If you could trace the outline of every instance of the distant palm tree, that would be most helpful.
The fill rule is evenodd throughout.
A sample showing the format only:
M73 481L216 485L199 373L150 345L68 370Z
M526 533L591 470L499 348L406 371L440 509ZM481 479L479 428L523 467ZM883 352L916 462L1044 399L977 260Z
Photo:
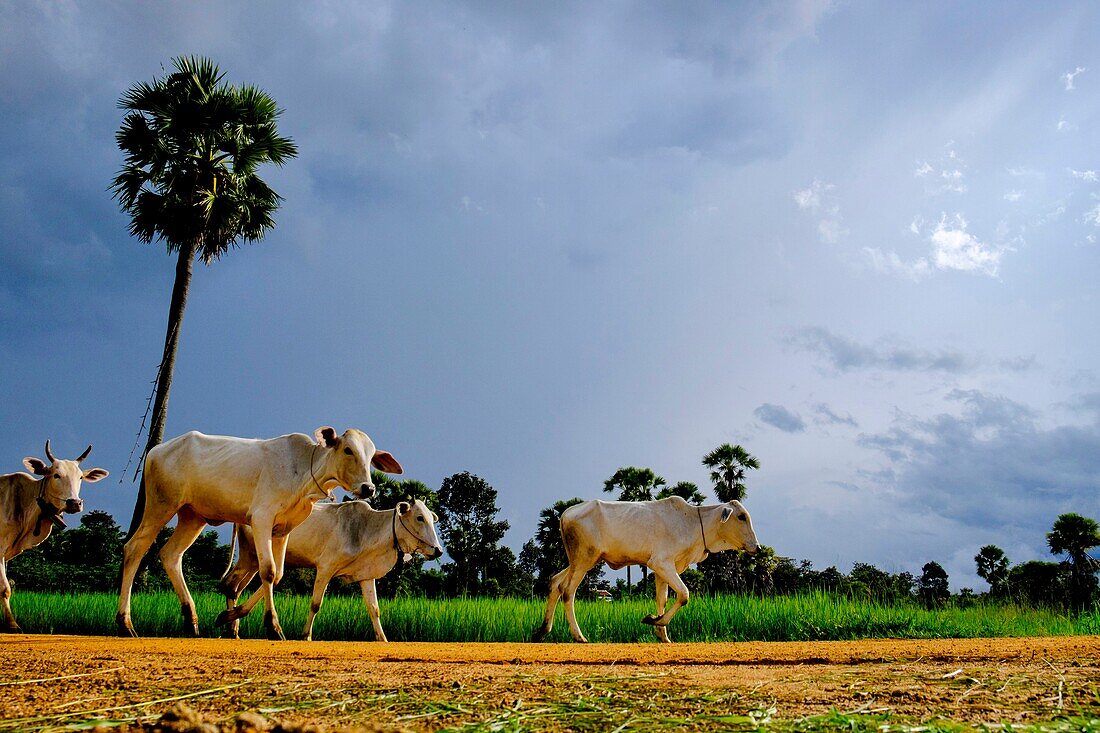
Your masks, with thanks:
M759 461L740 445L731 445L725 442L706 455L702 461L703 465L711 470L710 476L716 495L720 501L742 500L747 492L744 482L747 469L759 469Z
M706 497L700 491L697 485L691 482L685 481L680 481L672 486L663 488L656 496L657 499L662 499L674 496L678 496L691 504L700 505L705 501Z
M1094 590L1097 562L1088 556L1089 550L1100 545L1100 527L1096 520L1072 512L1060 515L1053 524L1052 531L1047 534L1047 542L1052 555L1065 554L1069 556L1071 565L1072 603L1075 608L1083 608L1088 605Z
M656 474L650 468L640 468L631 466L618 469L612 476L605 481L604 491L609 493L619 490L619 501L650 501L654 499L654 492L665 486L666 482L664 478ZM627 565L627 586L631 589L631 566ZM647 576L647 568L643 565L643 583Z
M233 247L261 240L274 225L272 215L282 199L255 173L263 163L281 165L298 153L292 140L279 135L275 123L281 112L268 94L254 86L230 86L213 60L193 56L174 59L175 70L162 78L136 84L123 94L118 106L127 111L115 139L126 158L110 187L122 210L131 216L130 233L145 243L160 240L177 259L164 347L157 375L146 453L162 441L181 326L196 257L209 265ZM144 499L140 492L131 531L143 513Z
M990 595L994 598L1002 598L1005 594L1010 562L1003 550L994 545L987 545L980 548L979 552L974 558L976 565L977 574L990 585Z

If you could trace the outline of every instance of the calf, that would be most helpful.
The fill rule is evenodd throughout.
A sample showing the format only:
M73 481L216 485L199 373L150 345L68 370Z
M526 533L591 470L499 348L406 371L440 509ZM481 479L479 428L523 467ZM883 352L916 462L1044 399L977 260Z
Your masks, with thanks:
M0 475L0 598L3 606L4 624L2 631L16 632L21 631L10 607L11 587L7 577L7 563L25 550L35 547L47 539L55 525L64 529L63 513L79 513L83 508L83 501L79 496L82 481L97 482L110 474L102 468L81 469L79 464L91 453L91 444L76 460L60 460L53 457L48 439L45 444L45 454L50 464L34 457L23 458L23 464L34 476L22 472Z
M695 506L676 496L661 500L642 502L590 501L572 506L562 514L560 526L569 566L551 578L549 596L543 624L535 633L534 640L541 641L552 629L557 601L562 597L573 640L587 642L576 620L574 608L575 593L585 574L598 562L603 561L614 570L632 564L646 565L655 573L657 614L644 617L642 622L654 626L658 639L670 643L667 626L679 609L689 602L689 592L679 575L690 565L701 561L710 553L732 549L742 549L750 553L757 552L758 544L748 513L738 500L719 505ZM669 587L677 594L675 604L665 611Z
M333 577L358 582L378 641L388 641L380 623L375 581L393 569L399 555L417 552L432 560L443 553L433 525L438 518L422 501L400 502L395 510L375 511L364 501L316 504L309 517L289 535L286 550L286 563L293 567L313 567L316 571L312 600L304 631L304 640L311 640L313 621L321 606L327 586ZM233 638L239 638L239 619L245 615L236 608L236 600L257 572L258 562L252 531L243 526L234 528L234 537L240 536L240 555L235 565L228 569L221 586L227 600L227 610L218 619L222 622L230 622Z
M265 602L265 623L269 638L284 639L274 603L273 588L282 575L288 533L308 518L315 502L330 497L338 486L366 499L376 492L370 476L371 465L383 472L401 474L402 468L389 452L378 450L365 432L350 428L339 436L332 427L317 428L313 439L301 433L264 440L187 433L152 449L146 459L138 500L144 511L139 525L125 544L117 622L121 633L136 636L131 619L131 587L140 562L160 531L174 515L178 518L175 530L159 554L180 602L185 624L196 637L200 634L194 602L186 586L182 569L183 554L209 523L232 522L249 526L253 532L263 590L245 604L247 614L262 598Z

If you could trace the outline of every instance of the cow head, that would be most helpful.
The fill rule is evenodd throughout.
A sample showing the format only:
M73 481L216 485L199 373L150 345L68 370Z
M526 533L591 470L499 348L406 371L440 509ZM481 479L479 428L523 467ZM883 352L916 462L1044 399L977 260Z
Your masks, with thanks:
M733 500L723 505L717 531L718 540L714 543L712 549L716 551L732 549L745 551L751 554L755 554L759 547L758 541L752 526L751 517L740 501Z
M397 514L397 522L395 526L395 533L400 549L408 554L418 552L429 560L438 558L444 553L433 525L439 518L418 498L411 503L400 501L395 510Z
M403 468L389 452L377 449L369 437L358 429L348 429L339 437L334 428L326 426L316 429L314 436L319 446L326 449L324 475L326 480L333 482L361 499L370 499L377 493L369 472L372 467L385 473L402 474Z
M45 454L49 464L35 457L26 457L23 461L24 466L34 474L43 477L43 481L39 503L44 513L48 512L55 516L65 513L77 513L83 510L83 501L79 496L82 481L93 482L99 481L110 474L105 469L99 468L81 469L80 464L91 453L91 444L76 460L59 460L54 457L50 448L50 441L46 440Z

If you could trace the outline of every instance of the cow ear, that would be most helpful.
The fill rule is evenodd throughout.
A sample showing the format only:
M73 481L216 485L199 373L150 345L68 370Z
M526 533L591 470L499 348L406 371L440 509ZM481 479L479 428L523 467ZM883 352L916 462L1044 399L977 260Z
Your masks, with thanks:
M396 508L398 513L403 516L407 514L410 511L411 507L409 503L403 501L398 503Z
M315 441L320 445L331 448L338 444L339 440L334 428L330 426L323 426L314 431L314 435Z
M109 475L108 471L102 468L95 468L89 469L83 472L83 480L87 482L92 483L99 481Z
M433 518L433 522L437 522L439 521L439 517L435 512L431 512L431 514Z
M47 475L49 467L42 461L40 459L33 457L25 457L23 460L23 465L35 475L43 476Z
M374 467L383 472L391 474L403 474L403 469L398 461L389 452L382 450L376 450L371 462Z
M723 507L721 522L724 523L728 521L733 514L733 510L729 507Z

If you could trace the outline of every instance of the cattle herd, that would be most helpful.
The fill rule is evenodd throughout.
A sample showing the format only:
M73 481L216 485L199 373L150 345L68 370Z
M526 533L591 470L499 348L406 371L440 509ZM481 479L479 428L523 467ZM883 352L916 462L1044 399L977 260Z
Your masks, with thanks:
M239 556L222 581L228 608L217 618L237 637L239 621L263 600L264 622L269 638L284 639L272 593L287 564L316 568L316 578L303 636L308 641L329 581L334 577L359 582L377 640L387 640L380 622L375 580L393 569L399 557L418 553L430 559L443 555L434 525L437 518L422 501L401 502L393 509L378 512L368 504L375 492L370 469L401 475L403 466L388 452L377 448L365 432L350 428L341 435L328 426L316 429L312 437L298 433L262 440L188 433L154 447L145 458L136 514L141 520L124 545L117 622L120 634L136 636L131 616L132 586L141 561L162 528L175 516L176 528L159 555L180 602L186 630L199 635L196 607L183 574L183 555L207 525L234 524L233 537L240 547ZM561 533L569 565L551 579L545 619L533 638L538 642L551 631L557 602L562 599L573 640L586 642L574 612L574 596L585 574L601 560L614 569L635 563L651 567L656 581L657 613L644 618L662 642L669 642L667 624L690 597L679 573L714 552L733 549L755 552L758 546L749 515L739 501L697 507L678 497L646 502L587 501L570 507L561 517ZM54 526L65 527L63 514L82 511L81 483L99 481L109 473L101 468L80 468L92 446L74 460L55 459L47 440L44 461L30 456L22 462L31 473L0 474L0 586L6 631L20 631L10 605L12 589L7 577L7 562L45 540ZM317 504L341 486L360 501ZM236 602L257 573L262 585L242 604ZM674 604L666 610L669 588L677 594Z

